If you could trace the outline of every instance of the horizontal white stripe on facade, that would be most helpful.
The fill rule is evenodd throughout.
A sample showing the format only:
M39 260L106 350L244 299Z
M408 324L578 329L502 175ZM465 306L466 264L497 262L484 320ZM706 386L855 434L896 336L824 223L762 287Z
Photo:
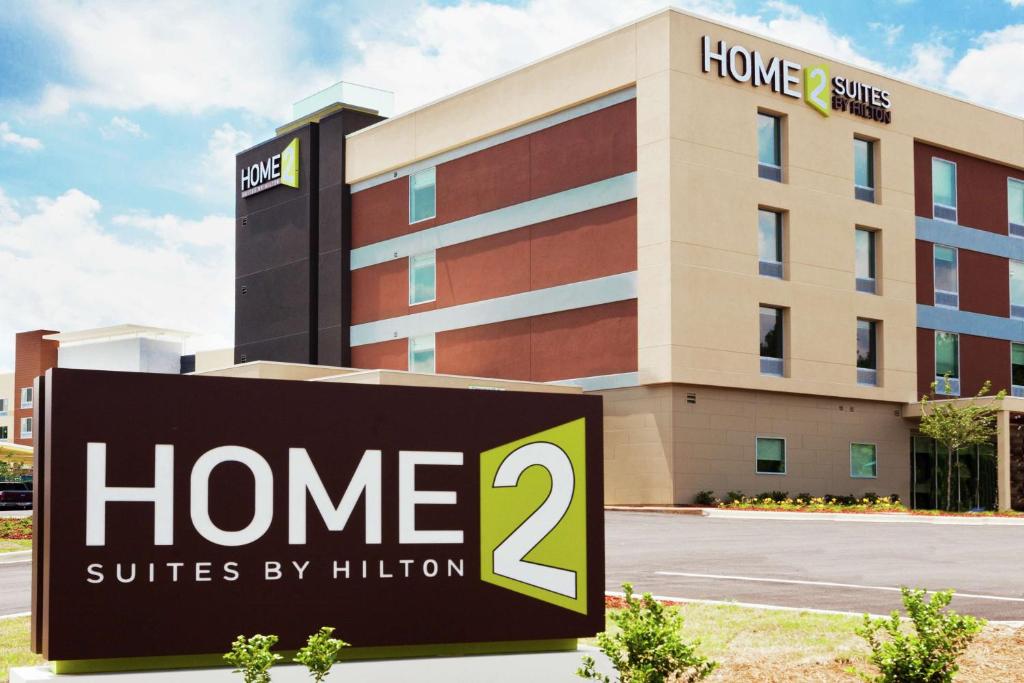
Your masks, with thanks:
M636 198L636 173L632 172L456 221L354 249L350 253L350 269L354 270L458 244Z
M549 384L581 387L586 392L639 386L639 376L638 371L612 374L553 381L547 382Z
M507 142L632 99L636 98L636 87L632 86L505 131L407 165L352 184L349 191L355 193L417 172Z
M629 272L589 280L417 313L389 319L353 325L350 329L350 343L352 347L451 330L467 328L628 300L636 298L636 272Z

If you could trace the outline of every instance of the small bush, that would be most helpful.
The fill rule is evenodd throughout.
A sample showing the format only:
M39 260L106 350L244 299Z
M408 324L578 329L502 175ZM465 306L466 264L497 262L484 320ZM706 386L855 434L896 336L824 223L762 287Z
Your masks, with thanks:
M812 495L809 493L803 492L805 493L798 493L794 500L799 503L806 505L812 500Z
M865 492L862 498L866 499L870 504L874 504L878 502L879 498L878 494L874 492Z
M946 608L952 599L953 591L937 591L929 601L925 601L926 590L903 587L901 591L904 606L913 625L913 632L904 632L898 612L894 610L889 619L872 619L865 614L863 626L855 632L866 640L872 652L869 659L881 673L875 677L858 671L861 678L872 683L950 683L959 669L956 661L987 622L970 616L964 616Z
M311 676L317 683L321 683L328 675L342 648L350 646L349 644L339 639L332 638L334 627L321 627L319 631L308 638L307 645L300 649L295 656L294 661L305 666Z
M242 673L245 683L270 683L269 669L278 661L284 658L280 655L269 651L278 641L278 636L257 634L247 638L240 634L232 644L231 651L224 655L224 659L235 668L234 673Z
M896 504L900 503L900 495L897 493L893 493L888 496L889 503Z
M761 493L756 497L761 500L770 499L776 503L782 503L788 499L788 492L782 491L768 491Z
M697 505L708 506L713 505L717 502L713 491L709 490L700 490L695 497L695 502Z
M729 491L726 495L726 503L733 503L740 502L744 499L744 495L742 491Z
M650 593L644 593L639 600L634 596L631 583L623 584L625 607L622 611L610 613L610 619L621 631L613 634L602 632L597 637L599 647L612 663L620 683L647 683L694 682L705 678L717 667L717 663L695 653L698 642L690 644L684 642L681 635L682 619L676 607L667 607L654 600ZM593 657L585 656L577 674L581 678L611 683L612 678L597 671Z

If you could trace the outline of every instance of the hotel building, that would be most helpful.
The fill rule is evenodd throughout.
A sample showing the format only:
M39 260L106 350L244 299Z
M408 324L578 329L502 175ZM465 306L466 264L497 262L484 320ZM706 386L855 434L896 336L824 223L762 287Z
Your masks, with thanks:
M1000 403L998 442L963 453L957 474L964 507L1024 507L1024 441L1018 428L1024 393L1024 120L670 9L392 119L354 95L322 93L272 139L238 154L235 362L272 361L570 384L604 395L606 503L689 504L700 490L827 494L895 493L918 508L942 505L945 459L916 430L920 398L938 377L940 398L972 397L986 381L1012 395Z

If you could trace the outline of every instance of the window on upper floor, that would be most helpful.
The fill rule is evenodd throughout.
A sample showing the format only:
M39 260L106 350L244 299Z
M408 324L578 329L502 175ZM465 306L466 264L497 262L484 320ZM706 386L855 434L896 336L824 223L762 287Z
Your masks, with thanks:
M1010 307L1010 314L1012 318L1020 319L1024 319L1024 262L1014 260L1010 260L1009 265L1009 285Z
M877 292L877 268L876 245L876 231L863 228L855 228L855 265L856 291L873 294Z
M876 386L878 382L877 373L877 336L878 325L876 321L862 319L858 319L856 340L857 344L857 355L856 359L857 369L857 383L863 385Z
M33 417L25 417L20 419L20 439L32 438L33 422Z
M408 367L410 372L427 373L435 373L435 335L431 334L408 338Z
M33 404L33 387L25 387L20 389L20 404L21 408L32 408Z
M758 175L762 178L778 182L782 182L782 130L781 117L759 112L757 116L758 151Z
M933 206L933 218L953 222L957 222L957 167L955 163L940 158L932 157L932 184Z
M859 138L854 138L854 158L855 190L854 195L856 199L874 203L875 201L875 142Z
M934 255L934 302L936 306L955 308L959 307L958 286L958 249L936 244L933 249Z
M1017 237L1024 237L1024 181L1016 179L1008 178L1008 211L1009 235Z
M955 333L935 331L935 393L939 395L960 396L959 360L959 335ZM950 387L946 388L947 378Z
M784 309L770 306L760 306L759 314L760 333L759 337L760 357L760 369L762 374L784 376L784 342L783 338L784 322Z
M436 217L436 168L431 167L409 176L409 223L411 224Z
M415 305L433 301L436 297L436 252L430 252L409 257L409 305Z
M756 461L755 466L757 474L786 474L786 444L784 439L771 437L756 437Z
M1012 396L1024 397L1024 344L1018 343L1011 343L1011 366Z
M850 474L851 478L877 478L877 468L876 445L865 443L851 443L850 454Z
M783 278L783 218L780 212L760 208L758 212L759 232L758 240L759 254L759 275L778 278Z

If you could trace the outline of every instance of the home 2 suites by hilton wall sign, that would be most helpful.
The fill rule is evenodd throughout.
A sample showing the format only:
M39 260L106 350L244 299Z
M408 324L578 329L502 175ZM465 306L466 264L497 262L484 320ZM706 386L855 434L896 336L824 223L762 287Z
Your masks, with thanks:
M280 185L295 188L299 188L299 149L300 143L298 138L294 138L282 152L273 155L261 162L255 163L240 170L240 185L241 197L247 197Z
M125 373L54 369L41 382L45 434L40 435L41 571L34 585L34 645L50 661L219 653L240 633L279 633L283 649L298 648L318 626L329 625L354 646L398 646L571 639L603 630L602 422L600 397L588 396Z
M774 92L790 97L803 99L823 116L828 116L831 110L841 111L886 124L892 122L891 97L888 91L842 76L830 76L829 66L823 64L806 67L792 61L775 57L765 59L758 50L751 50L739 45L728 46L726 41L719 40L714 46L710 37L706 35L702 37L702 71L709 74L715 65L719 77L728 77L737 82L750 83L755 87L768 87Z

